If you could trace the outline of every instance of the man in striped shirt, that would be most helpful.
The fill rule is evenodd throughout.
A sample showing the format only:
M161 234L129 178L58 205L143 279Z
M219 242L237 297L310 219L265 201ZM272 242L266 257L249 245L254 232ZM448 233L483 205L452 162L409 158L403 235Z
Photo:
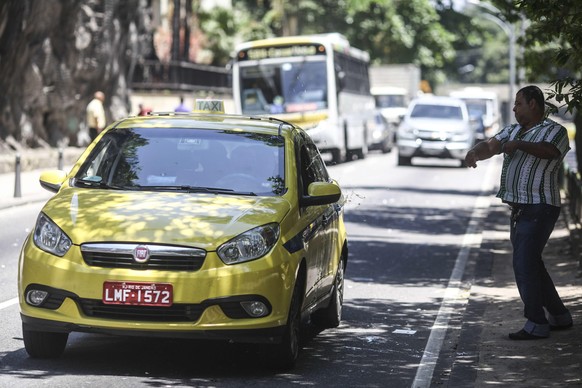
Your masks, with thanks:
M552 232L560 213L561 199L558 179L563 159L569 149L569 142L566 129L558 123L546 118L543 92L537 86L526 86L517 92L513 110L518 124L508 125L493 137L474 146L466 155L465 160L468 167L476 167L477 161L488 159L503 152L504 158L499 191L497 196L511 207L510 237L513 248L513 267L517 286L524 305L524 315L528 320L520 331L509 334L509 338L515 340L525 340L547 338L552 330L560 330L572 327L572 317L559 296L542 260L542 252Z

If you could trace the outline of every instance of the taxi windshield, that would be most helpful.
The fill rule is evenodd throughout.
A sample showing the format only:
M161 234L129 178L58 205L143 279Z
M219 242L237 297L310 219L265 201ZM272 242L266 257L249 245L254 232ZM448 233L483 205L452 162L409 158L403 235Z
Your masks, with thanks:
M80 187L123 190L140 190L194 192L221 194L268 195L281 195L285 192L284 169L284 139L279 136L234 131L181 128L118 128L110 131L100 140L75 177L74 185Z

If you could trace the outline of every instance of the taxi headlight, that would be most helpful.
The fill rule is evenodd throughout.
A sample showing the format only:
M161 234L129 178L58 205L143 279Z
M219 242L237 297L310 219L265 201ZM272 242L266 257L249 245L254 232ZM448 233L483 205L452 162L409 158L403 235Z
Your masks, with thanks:
M223 262L228 265L245 262L257 259L268 253L276 243L279 237L279 224L272 223L252 229L241 234L220 246L217 250L218 255Z
M41 213L39 216L35 227L33 239L38 248L49 253L62 257L71 247L72 243L68 236L51 220L48 217Z

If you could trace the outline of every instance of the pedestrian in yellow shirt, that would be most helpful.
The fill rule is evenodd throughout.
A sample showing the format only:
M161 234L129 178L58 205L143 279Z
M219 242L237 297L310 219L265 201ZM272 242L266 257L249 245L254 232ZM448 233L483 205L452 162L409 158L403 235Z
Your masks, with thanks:
M87 125L89 129L89 134L92 142L96 138L99 133L104 129L106 124L106 120L104 108L103 104L105 100L105 94L100 91L95 92L93 100L87 105L86 112L86 119Z

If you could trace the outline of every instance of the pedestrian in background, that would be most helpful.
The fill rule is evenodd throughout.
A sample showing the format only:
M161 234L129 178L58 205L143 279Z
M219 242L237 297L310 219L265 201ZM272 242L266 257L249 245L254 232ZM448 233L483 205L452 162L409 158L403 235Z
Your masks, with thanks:
M191 112L191 109L187 107L185 103L184 102L184 97L182 96L180 96L180 104L176 107L174 111L177 112Z
M146 116L152 112L152 108L146 107L142 104L141 103L137 105L139 110L138 112L138 116Z
M105 128L106 120L104 108L105 95L102 91L98 91L94 93L94 97L87 106L86 111L86 119L87 125L89 129L89 135L92 142L101 131Z
M552 330L568 329L574 324L569 310L565 307L543 262L542 253L560 213L561 201L560 197L559 174L563 159L570 148L567 130L561 125L545 117L544 93L536 86L526 86L517 92L513 110L518 124L508 125L490 139L479 143L469 150L465 158L467 166L476 167L477 161L488 159L503 152L504 157L499 191L496 196L511 207L510 226L510 238L513 249L513 266L517 287L524 306L524 315L527 319L523 328L517 332L508 334L511 340L526 340L547 338Z

